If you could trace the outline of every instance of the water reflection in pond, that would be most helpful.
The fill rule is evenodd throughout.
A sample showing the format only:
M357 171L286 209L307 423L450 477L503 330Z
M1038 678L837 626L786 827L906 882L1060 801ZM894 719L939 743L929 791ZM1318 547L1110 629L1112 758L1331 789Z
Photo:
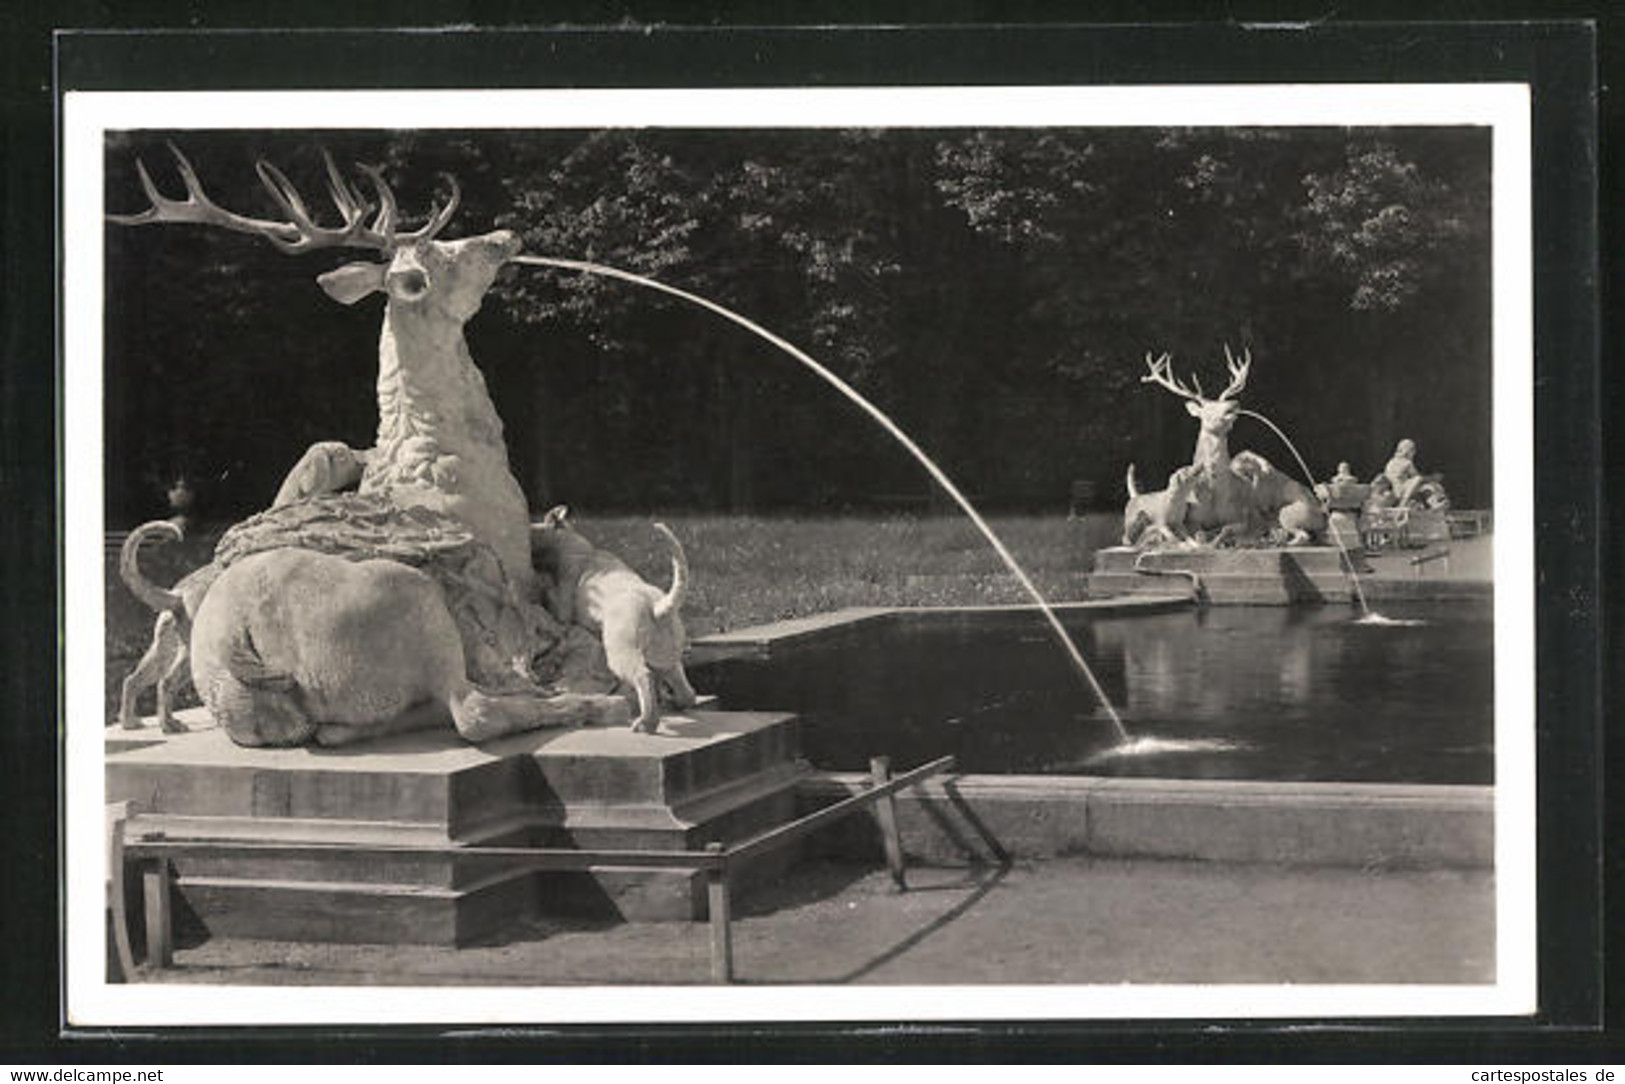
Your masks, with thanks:
M1383 605L1383 613L1419 624L1358 625L1349 607L1236 607L1070 622L1135 739L1145 739L1143 755L1100 756L1113 746L1110 724L1083 697L1068 662L1037 623L978 629L971 622L916 625L898 622L854 627L842 636L801 647L781 645L768 660L730 660L696 668L696 684L721 695L730 707L795 710L804 714L803 751L813 765L836 770L864 770L871 755L887 754L899 768L950 752L967 772L1137 775L1182 778L1479 783L1492 782L1493 671L1491 607L1487 601Z

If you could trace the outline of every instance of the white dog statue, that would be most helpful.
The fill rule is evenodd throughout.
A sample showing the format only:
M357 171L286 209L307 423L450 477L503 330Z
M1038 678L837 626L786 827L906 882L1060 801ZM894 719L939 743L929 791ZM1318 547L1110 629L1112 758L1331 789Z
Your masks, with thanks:
M672 550L672 586L666 592L646 582L617 556L593 545L567 522L568 510L562 505L553 508L531 531L532 559L543 581L544 604L562 624L580 624L600 636L608 669L637 695L638 711L631 728L648 734L657 731L660 717L660 695L663 691L676 707L691 707L697 699L682 662L687 640L680 613L688 578L687 558L677 537L661 522L653 525L668 541Z

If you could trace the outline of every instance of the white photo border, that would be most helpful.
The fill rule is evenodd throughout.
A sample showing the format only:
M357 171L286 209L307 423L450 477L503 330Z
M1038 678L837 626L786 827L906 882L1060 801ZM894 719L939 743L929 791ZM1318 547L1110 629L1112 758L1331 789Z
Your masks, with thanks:
M62 108L62 337L60 362L64 635L64 892L65 1003L70 1027L390 1024L504 1025L712 1023L737 1021L984 1020L1526 1016L1536 1011L1536 936L1534 455L1504 453L1494 458L1495 846L1496 981L1481 985L754 986L743 988L638 986L489 988L197 986L106 982L103 823L95 796L105 794L101 711L104 667L102 309L105 134L128 129L330 129L978 127L1465 125L1492 128L1494 449L1534 449L1530 88L1524 83L1157 86L904 87L398 91L66 92Z

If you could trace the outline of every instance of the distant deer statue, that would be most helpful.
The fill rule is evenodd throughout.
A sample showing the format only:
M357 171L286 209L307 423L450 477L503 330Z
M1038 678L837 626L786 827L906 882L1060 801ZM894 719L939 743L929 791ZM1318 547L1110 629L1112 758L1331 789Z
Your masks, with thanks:
M205 705L234 741L248 745L343 744L398 730L452 723L467 740L479 741L539 726L630 718L623 698L572 693L549 695L524 672L500 672L501 662L536 654L559 628L540 606L530 562L527 504L509 469L500 422L462 332L502 264L518 252L519 240L507 230L449 242L436 239L458 206L457 190L417 231L399 231L395 197L378 170L362 166L378 197L372 206L325 154L329 194L342 220L337 227L318 226L289 178L267 161L256 163L259 177L286 220L254 219L220 208L207 197L189 161L171 146L187 195L178 201L162 195L141 163L137 171L151 206L140 214L108 216L117 224L195 223L261 236L286 253L353 247L379 252L381 261L350 263L317 278L327 294L348 305L376 291L387 295L379 352L377 444L361 451L332 440L313 445L289 474L269 511L232 530L250 536L228 565L217 549L217 570L192 620L192 679ZM399 557L406 543L444 551L446 537L472 538L452 572L435 577ZM360 495L342 499L324 496L359 483ZM271 541L253 546L256 530Z
M1190 465L1198 476L1185 517L1186 528L1197 530L1229 529L1233 533L1252 523L1253 513L1249 483L1233 471L1227 438L1242 407L1237 397L1245 388L1251 364L1250 350L1238 361L1226 345L1225 352L1231 382L1217 398L1209 399L1203 394L1199 380L1193 374L1191 387L1172 376L1170 355L1166 353L1156 360L1146 353L1148 372L1140 378L1142 383L1154 383L1183 398L1188 412L1198 420L1200 426Z
M1190 466L1176 472L1190 485L1183 526L1190 531L1212 532L1213 541L1235 540L1269 533L1275 540L1298 546L1312 542L1325 529L1325 511L1307 487L1277 470L1266 458L1250 450L1231 456L1227 439L1241 408L1238 397L1245 388L1252 360L1249 348L1238 361L1226 344L1224 350L1231 381L1216 399L1207 398L1194 374L1189 387L1172 376L1170 356L1165 353L1158 359L1146 356L1148 372L1141 377L1142 383L1154 383L1186 400L1186 409L1200 424ZM1126 523L1125 542L1130 538Z

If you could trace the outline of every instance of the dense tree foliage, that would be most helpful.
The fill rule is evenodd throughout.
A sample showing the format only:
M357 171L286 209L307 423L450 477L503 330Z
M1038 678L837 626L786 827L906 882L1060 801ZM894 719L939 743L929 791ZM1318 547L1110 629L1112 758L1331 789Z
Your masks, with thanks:
M1173 397L1139 383L1146 351L1173 351L1178 369L1223 384L1222 345L1252 348L1255 362L1245 401L1291 432L1316 472L1348 459L1359 474L1376 473L1397 438L1411 435L1462 503L1489 503L1489 138L1480 129L1125 129L362 132L174 134L217 201L248 214L277 215L252 166L260 155L279 163L313 202L322 189L321 146L341 161L379 164L408 211L423 214L455 174L464 203L448 234L515 228L531 252L607 263L700 293L760 321L812 353L890 413L971 492L994 504L1061 507L1072 479L1093 479L1104 501L1116 500L1128 460L1156 479L1187 457L1196 432ZM782 354L714 315L616 280L516 265L505 271L468 334L506 425L515 469L536 508L560 500L591 507L836 510L927 496L926 476L870 422ZM356 253L285 257L262 241L211 228L107 229L106 361L110 520L131 521L160 509L159 483L178 471L199 478L222 516L261 507L306 444L321 438L371 444L379 298L344 309L322 296L312 279ZM180 194L162 133L134 132L108 140L108 209L138 209L137 156L171 194ZM1291 457L1263 427L1243 421L1231 439L1286 465Z

